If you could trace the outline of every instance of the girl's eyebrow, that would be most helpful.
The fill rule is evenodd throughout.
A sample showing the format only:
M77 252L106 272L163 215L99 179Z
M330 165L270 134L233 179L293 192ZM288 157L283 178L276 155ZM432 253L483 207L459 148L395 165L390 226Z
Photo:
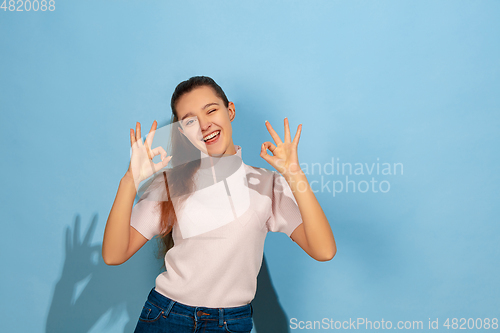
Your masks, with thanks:
M220 104L214 102L212 103L207 104L201 109L206 109L208 107L212 105L218 105Z
M189 116L193 116L195 115L191 112L188 112L188 113L184 115L181 119L181 121L185 119L185 118Z
M214 102L213 103L209 103L205 105L202 109L203 110L212 105L216 105L218 106L219 104ZM191 112L188 112L188 113L184 115L181 119L181 121L185 119L185 118L189 116L193 116L195 115Z

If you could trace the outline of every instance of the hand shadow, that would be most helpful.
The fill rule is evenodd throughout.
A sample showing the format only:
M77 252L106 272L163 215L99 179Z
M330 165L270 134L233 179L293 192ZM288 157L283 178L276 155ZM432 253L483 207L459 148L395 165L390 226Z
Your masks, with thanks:
M103 262L101 252L101 245L90 245L98 221L96 213L89 226L84 239L80 243L80 215L75 216L73 234L68 225L65 236L66 252L61 276L55 287L53 296L46 323L46 332L61 332L68 333L89 332L102 316L110 312L106 327L114 326L125 310L130 319L125 325L124 332L133 332L139 315L149 292L152 287L143 281L154 281L155 277L160 273L161 261L157 260L151 251L145 251L144 248L152 248L147 244L125 263L118 266L108 266Z

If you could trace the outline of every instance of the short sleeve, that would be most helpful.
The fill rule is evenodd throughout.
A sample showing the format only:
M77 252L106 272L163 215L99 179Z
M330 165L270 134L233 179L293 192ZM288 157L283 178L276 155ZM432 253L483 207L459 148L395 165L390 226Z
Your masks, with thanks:
M162 191L162 184L164 187L164 182L161 182L161 177L156 177L154 180L147 183L139 189L138 193L141 193L141 196L133 208L131 214L130 225L149 240L160 233L161 227L161 221L160 202L164 200L166 191Z
M271 215L267 222L268 231L285 233L289 237L296 228L303 222L298 205L295 199L292 191L285 179L282 175L274 171L273 172L272 208Z
M149 240L160 233L160 220L159 207L157 207L157 203L152 201L146 200L139 202L133 207L131 217L130 225L136 229L140 233Z

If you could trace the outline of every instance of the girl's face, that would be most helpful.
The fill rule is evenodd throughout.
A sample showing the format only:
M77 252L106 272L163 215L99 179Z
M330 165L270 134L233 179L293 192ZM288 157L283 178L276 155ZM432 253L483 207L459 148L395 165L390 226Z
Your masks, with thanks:
M202 86L194 89L190 92L183 94L178 100L176 106L178 119L180 126L179 131L197 148L206 154L211 156L232 155L236 153L232 138L232 128L231 123L235 116L234 102L229 102L228 108L225 107L223 101L218 97L210 86Z

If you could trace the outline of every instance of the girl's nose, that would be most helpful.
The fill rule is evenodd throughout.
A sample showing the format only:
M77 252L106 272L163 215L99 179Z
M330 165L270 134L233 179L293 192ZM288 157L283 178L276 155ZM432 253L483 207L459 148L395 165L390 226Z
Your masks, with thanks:
M204 122L201 118L200 120L200 127L202 131L205 131L209 129L211 125L211 122L205 121Z

